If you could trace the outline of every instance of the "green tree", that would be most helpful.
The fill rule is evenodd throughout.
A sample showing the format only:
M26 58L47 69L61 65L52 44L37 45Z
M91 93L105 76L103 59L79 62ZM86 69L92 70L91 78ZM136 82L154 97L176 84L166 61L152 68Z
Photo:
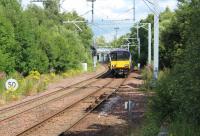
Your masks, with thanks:
M199 71L200 67L200 57L199 53L200 49L200 43L199 39L200 35L200 28L198 27L200 24L200 11L199 7L200 5L200 1L196 0L190 1L180 1L178 10L176 12L176 24L172 21L170 26L171 28L169 33L165 33L165 37L166 36L173 38L168 42L172 42L174 38L174 43L170 43L176 52L176 45L181 45L184 47L178 47L184 49L181 52L180 57L177 58L176 63L172 68L170 73L160 80L159 81L155 89L156 93L151 102L152 115L157 116L157 120L159 126L162 122L166 122L170 123L172 127L170 131L171 135L182 135L186 136L200 135L199 129L200 121L200 116L199 118L200 110L200 101L199 103L200 95L200 90L199 92L200 84L200 75ZM178 36L173 34L178 33ZM178 126L176 122L179 122ZM173 131L178 130L180 131Z
M9 54L3 53L4 52L0 50L0 71L3 71L9 74L9 73L14 71L14 67L15 63L14 60Z
M45 2L43 2L43 4L45 9L49 11L48 12L52 13L56 15L58 15L59 11L59 6L60 0L49 0Z
M1 64L1 70L5 70L7 68L6 72L12 71L15 70L26 75L32 70L36 70L42 73L48 72L52 69L56 70L56 72L63 72L72 68L80 67L80 62L86 62L91 63L91 57L90 48L92 41L92 32L86 22L78 24L82 30L82 32L77 30L77 27L73 24L65 24L62 22L69 19L71 20L75 20L77 19L85 21L84 18L78 16L77 12L67 13L59 13L59 0L51 0L44 3L44 8L40 8L33 4L29 5L26 10L22 10L19 1L15 0L8 2L4 0L0 0L0 49L2 53L2 58L0 58L1 63L7 59L11 63ZM13 66L12 70L9 68Z
M40 72L41 73L49 72L48 71L49 61L45 53L40 49L37 49L39 48L33 46L33 47L28 48L27 51L26 63L23 64L25 64L23 72L27 73L33 70L36 70Z
M104 36L99 36L101 37L97 37L96 40L96 44L99 46L106 46L106 44L107 44Z
M14 33L14 28L10 20L6 18L4 10L6 9L4 7L0 5L1 9L0 7L0 55L1 53L0 60L1 65L0 67L0 71L6 71L4 72L9 73L13 71L15 66L15 62L16 52L18 48L16 45Z

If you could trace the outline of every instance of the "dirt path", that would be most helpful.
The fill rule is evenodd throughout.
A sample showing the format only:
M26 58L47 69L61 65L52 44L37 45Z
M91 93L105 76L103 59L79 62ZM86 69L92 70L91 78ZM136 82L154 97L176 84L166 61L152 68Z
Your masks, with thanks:
M137 77L141 76L135 73L131 73L127 80L118 92L114 95L106 102L99 107L92 113L83 120L69 131L62 134L62 136L116 136L139 136L139 132L137 132L140 128L141 127L144 116L146 101L147 96L142 92L138 91L138 87L144 82ZM125 109L125 103L129 101L133 102L132 103L132 107L130 111L126 110Z

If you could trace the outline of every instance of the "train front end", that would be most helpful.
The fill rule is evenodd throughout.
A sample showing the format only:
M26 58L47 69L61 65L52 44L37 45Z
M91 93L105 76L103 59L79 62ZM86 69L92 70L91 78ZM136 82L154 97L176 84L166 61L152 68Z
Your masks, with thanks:
M121 50L116 50L111 52L109 56L110 56L110 62L109 66L111 71L113 74L113 75L117 76L115 75L122 75L126 77L129 73L132 65L131 59L131 55L129 51L120 49Z

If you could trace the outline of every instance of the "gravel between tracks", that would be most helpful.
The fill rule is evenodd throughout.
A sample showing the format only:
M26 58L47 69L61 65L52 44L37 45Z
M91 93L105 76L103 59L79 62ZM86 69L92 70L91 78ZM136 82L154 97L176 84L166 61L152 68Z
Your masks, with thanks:
M112 96L109 100L104 103L84 119L77 125L71 129L67 132L64 133L60 136L132 136L132 135L136 136L140 136L139 132L142 125L142 123L144 116L144 112L145 112L148 95L146 93L138 91L138 87L144 82L138 78L140 75L136 73L131 73L128 78L127 80L122 87L118 90L116 94ZM128 102L130 99L133 103L134 101L135 106L132 108L130 113L128 113L128 111L124 109L125 107L125 102Z
M107 102L98 108L90 114L66 133L62 133L62 136L109 136L113 135L118 136L125 136L129 134L128 127L129 125L138 126L142 119L145 111L146 94L137 91L138 87L142 84L143 81L137 78L139 75L135 73L132 73L127 80L116 94L110 98ZM86 97L93 92L98 89L103 87L111 78L100 79L92 85L84 87L68 96L60 100L46 104L45 106L41 106L14 118L12 118L4 122L0 123L0 135L5 136L13 136L18 134L22 131L27 129L36 124L42 120L51 116L55 113L75 103L84 97ZM96 97L92 97L80 104L76 104L76 105L72 107L66 112L54 118L38 127L31 132L23 134L26 136L28 135L33 136L55 136L60 134L70 127L73 124L84 114L86 114L83 109L86 109L88 105L88 102L91 98L94 102ZM130 111L134 116L129 117L126 110L124 110L124 102L130 100L135 103L135 107ZM120 85L119 81L123 79L115 79L115 82L106 87L107 88L100 93L106 93L106 92L115 88ZM69 89L74 89L73 87Z
M63 114L56 117L52 119L46 123L36 129L33 129L31 133L26 133L22 135L27 136L56 136L60 134L63 131L69 128L81 118L88 113L84 110L87 109L90 104L91 106L91 102L94 103L97 97L101 96L103 94L111 92L119 86L120 84L124 79L116 79L112 81L112 83L107 86L90 97L82 101L71 108L67 110ZM107 80L109 79L105 79L103 80Z
M80 88L79 90L75 91L71 94L67 96L62 99L54 101L47 103L46 104L30 110L26 112L16 116L8 120L4 121L0 123L0 135L5 136L11 136L16 135L21 132L42 121L57 113L59 111L75 103L81 99L87 96L96 90L105 85L108 81L104 79L99 79L99 81L94 83L93 85L89 86L86 88Z
M50 116L64 107L76 102L77 101L81 98L86 96L94 90L98 88L100 83L100 88L104 83L104 81L103 80L99 80L99 83L94 84L88 88L82 89L82 93L79 89L79 91L76 91L69 96L55 102L51 102L46 104L45 106L43 105L21 114L9 119L2 122L0 122L0 135L5 136L12 136L17 134L23 130L28 128L34 124ZM90 76L85 77L87 80L87 78L91 78L92 73ZM70 89L73 91L74 87L67 90L71 90ZM93 73L94 74L92 77L93 77L98 74ZM67 84L64 86L68 86L72 84ZM100 71L99 69L98 73L99 75L99 72L102 72L102 70ZM81 78L82 81L84 78ZM76 80L74 84L77 82Z

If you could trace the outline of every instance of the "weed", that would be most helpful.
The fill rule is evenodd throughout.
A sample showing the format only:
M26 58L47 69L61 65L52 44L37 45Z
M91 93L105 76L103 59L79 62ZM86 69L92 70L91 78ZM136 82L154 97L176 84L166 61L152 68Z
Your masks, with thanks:
M19 84L19 88L18 89L14 91L13 89L7 90L5 88L5 83L8 78L8 77L4 77L4 78L0 80L0 106L6 104L7 102L16 101L24 97L39 93L45 91L49 83L53 82L60 79L74 76L79 74L82 73L82 70L78 69L74 69L72 70L66 71L66 72L61 75L63 76L57 75L54 73L53 72L49 74L42 75L37 71L31 71L27 77L23 77L23 76L16 72L13 73L9 76L17 80Z
M191 123L189 123L183 119L180 119L182 120L174 121L170 124L169 131L169 136L198 136L200 135L200 131L198 127Z

